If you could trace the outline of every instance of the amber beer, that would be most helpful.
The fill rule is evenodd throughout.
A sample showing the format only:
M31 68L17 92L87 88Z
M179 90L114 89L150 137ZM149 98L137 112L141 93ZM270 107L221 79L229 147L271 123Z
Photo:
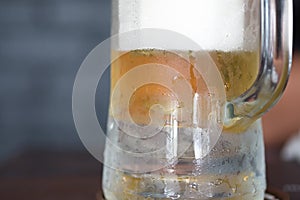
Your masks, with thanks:
M120 78L134 68L138 67L145 64L161 64L173 68L182 74L187 81L189 81L194 93L200 94L207 92L207 86L200 74L195 67L195 58L205 52L197 51L172 51L152 49L138 49L140 50L124 51L115 51L112 53L113 57L118 58L112 63L111 70L111 92L113 92L115 85ZM258 51L231 51L227 52L223 51L210 51L209 54L219 70L223 79L227 100L227 102L239 96L248 90L252 85L256 79L258 73L259 61ZM129 110L131 115L137 124L144 125L149 123L149 118L148 114L150 107L154 104L160 104L166 107L170 107L170 105L166 105L170 102L170 97L175 98L169 89L159 84L148 84L140 88L135 88L136 92L132 96L130 100ZM126 93L126 84L122 89L121 93ZM168 74L163 74L167 77L171 75ZM127 108L119 108L123 110Z

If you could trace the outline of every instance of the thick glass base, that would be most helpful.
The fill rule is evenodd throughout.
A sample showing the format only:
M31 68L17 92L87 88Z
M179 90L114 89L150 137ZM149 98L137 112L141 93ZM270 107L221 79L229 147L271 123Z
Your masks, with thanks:
M112 187L108 188L104 185L103 189L107 200L142 200L146 199L149 200L160 199L165 200L170 199L174 199L213 200L225 199L236 200L264 200L264 182L261 178L255 177L252 173L247 174L245 173L238 175L230 175L221 176L223 175L216 176L212 175L207 177L203 176L195 177L197 176L176 177L176 179L172 179L171 177L158 177L156 178L152 175L146 178L140 178L143 176L135 177L124 174L114 175L119 176L114 180L118 180L115 184L116 187Z
M200 159L194 159L194 150L195 146L191 146L175 165L168 166L162 169L146 173L137 173L126 171L126 172L105 166L103 174L103 191L107 200L135 200L174 199L213 200L223 199L254 200L263 200L266 187L264 154L263 137L261 127L261 122L257 120L246 132L237 134L227 133L223 133L213 150L206 156ZM105 153L107 160L117 158L121 155L114 154L108 146Z

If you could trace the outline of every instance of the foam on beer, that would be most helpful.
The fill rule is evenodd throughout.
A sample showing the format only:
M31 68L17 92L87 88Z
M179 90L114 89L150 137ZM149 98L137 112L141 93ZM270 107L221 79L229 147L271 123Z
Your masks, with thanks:
M203 50L220 50L224 51L243 50L253 50L257 48L258 40L258 20L251 19L251 8L255 2L246 0L134 0L119 0L119 15L118 17L119 29L112 32L121 33L137 29L148 28L166 29L174 31L184 35L196 42ZM119 48L125 50L134 49L135 44L128 45L128 41L119 41ZM192 49L188 46L175 46L169 48L184 50L201 50L199 49Z

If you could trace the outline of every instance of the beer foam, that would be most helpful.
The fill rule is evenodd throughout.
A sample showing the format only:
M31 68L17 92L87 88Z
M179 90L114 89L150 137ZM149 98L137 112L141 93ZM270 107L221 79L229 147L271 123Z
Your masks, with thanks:
M117 33L121 33L137 29L148 28L167 29L182 34L196 42L203 50L221 50L225 51L240 50L249 50L257 48L258 34L254 27L259 28L258 24L252 25L248 29L249 15L247 10L249 1L245 0L119 0L118 15L119 25ZM132 43L133 46L128 46L128 42L119 41L119 48L125 50L131 49L140 45ZM200 50L181 46L172 46L169 48L184 50Z

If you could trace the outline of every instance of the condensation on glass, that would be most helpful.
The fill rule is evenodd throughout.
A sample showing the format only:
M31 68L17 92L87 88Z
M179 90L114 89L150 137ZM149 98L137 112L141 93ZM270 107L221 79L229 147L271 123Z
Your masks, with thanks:
M291 64L291 22L291 0L113 0L112 34L122 34L134 31L130 41L120 36L117 43L112 44L111 85L111 99L107 130L108 141L105 150L105 164L103 174L103 191L107 200L138 199L251 199L263 200L266 187L264 148L260 116L276 102L282 93L286 84ZM158 48L141 33L148 30L157 33L167 30L183 35L198 45L173 41L171 36L162 38L169 45ZM211 76L204 77L206 73L200 73L197 69L207 69L202 64L217 69L225 97L224 102L215 99L219 90L213 90L209 83ZM210 122L215 120L221 127L221 134L216 137L209 137L216 130ZM190 98L190 104L184 103L179 97ZM189 85L186 90L182 85L184 81ZM152 37L159 37L165 34L156 34ZM141 80L150 80L146 84ZM158 110L163 110L162 115Z

